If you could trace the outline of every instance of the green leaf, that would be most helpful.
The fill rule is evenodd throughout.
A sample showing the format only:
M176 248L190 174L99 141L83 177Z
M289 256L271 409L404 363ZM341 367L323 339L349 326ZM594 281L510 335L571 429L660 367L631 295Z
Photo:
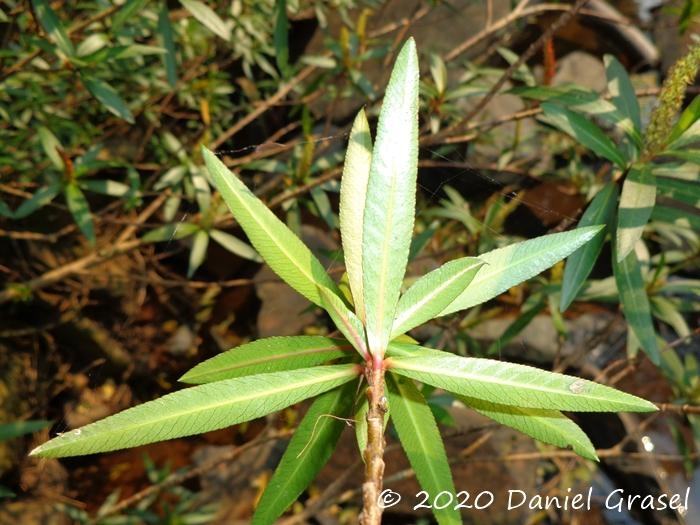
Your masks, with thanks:
M700 119L700 96L696 96L688 106L684 109L669 135L667 142L671 144L683 134L687 130Z
M199 384L212 382L257 374L312 367L335 359L351 357L356 355L348 341L320 336L266 337L265 338L241 345L198 364L182 376L179 380L186 383Z
M286 0L275 0L275 22L273 39L275 51L276 62L282 76L286 78L289 67L289 48L288 41L289 21L287 15L287 11Z
M587 459L598 460L594 447L587 435L572 421L557 410L526 408L510 405L499 404L464 396L456 396L461 402L485 416L497 422L517 430L539 441L563 448L572 448L574 452Z
M484 264L470 284L462 293L438 315L442 316L486 302L512 287L540 273L568 255L594 237L601 230L599 225L585 228L579 228L572 231L552 234L517 243L482 254L478 257Z
M622 169L626 166L627 162L623 155L617 148L611 139L607 137L601 129L585 117L553 103L546 102L541 105L544 113L543 120L568 134L584 146L590 149L599 156L609 160Z
M453 393L500 404L531 408L588 412L609 411L651 411L657 409L652 403L626 393L581 378L554 373L528 366L487 359L462 357L436 350L416 346L406 355L405 345L395 354L391 353L386 365L392 372L418 380Z
M81 74L81 78L85 86L90 92L100 103L104 105L106 109L118 117L134 125L134 117L126 104L115 90L107 83L97 78Z
M328 313L336 326L346 338L365 359L370 358L367 347L364 326L357 316L348 308L343 299L323 287L318 287L323 301L323 307Z
M252 520L252 524L269 524L274 522L299 496L309 485L331 456L346 424L342 419L348 417L351 413L356 387L355 383L350 383L323 394L316 399L297 428L281 460L267 486L258 504Z
M679 201L695 208L700 208L700 180L682 180L666 177L655 177L658 194Z
M258 253L249 245L234 236L220 230L212 229L209 233L212 239L228 251L243 258L257 262L262 262L262 259Z
M623 184L620 200L616 238L616 257L618 262L622 261L632 250L641 237L644 229L652 213L656 198L656 183L649 164L636 164L632 166Z
M358 450L364 462L365 460L364 454L367 444L367 436L368 428L367 419L369 408L368 400L365 395L361 395L357 400L357 405L354 417L356 439L358 446Z
M81 179L77 182L81 188L96 193L98 193L115 197L122 197L130 191L130 187L128 185L112 180L89 180Z
M50 38L67 57L71 57L75 55L75 50L72 43L65 30L61 22L51 8L47 0L32 0L33 10L39 23Z
M195 271L199 268L206 258L209 241L209 232L199 229L194 235L190 252L189 262L188 266L187 277L191 278Z
M388 342L408 258L414 220L418 146L418 60L413 39L409 39L403 47L396 60L380 112L375 145L371 162L363 221L362 256L363 289L368 343L370 351L378 360L382 357Z
M14 219L21 219L33 213L53 200L60 191L61 187L59 183L55 182L40 188L32 195L32 197L26 200L14 211Z
M613 269L623 311L626 319L648 357L656 365L660 365L660 356L652 320L650 306L645 286L637 258L636 253L632 251L620 262L617 257L613 257Z
M363 219L372 153L372 144L368 121L363 108L356 116L351 130L344 164L340 190L339 216L341 236L347 273L356 313L361 320L365 320L363 291L362 264L362 247Z
M208 6L204 3L198 0L180 0L180 2L193 16L197 20L208 29L225 41L229 42L231 38L231 32L227 24Z
M63 148L60 142L54 134L47 128L41 125L38 129L38 133L42 147L47 156L50 160L52 164L57 170L64 171L65 167L64 162L61 156L58 152L58 150Z
M279 410L342 385L357 376L356 365L334 365L242 377L191 387L129 409L78 429L63 434L34 449L30 454L45 457L60 457L91 454L139 446L144 444L211 431L254 419Z
M582 288L601 252L605 239L605 230L603 229L588 242L572 253L567 260L564 272L560 302L560 310L565 311L574 300ZM615 182L609 182L595 196L579 221L579 228L595 225L607 225L611 223L617 206L618 191Z
M75 183L67 184L64 190L64 194L68 208L82 233L83 233L90 243L94 245L96 241L93 222L88 202L80 188Z
M0 424L0 442L6 441L23 435L32 433L47 427L51 425L52 421L38 420L31 420L29 421L19 421L8 423L4 423Z
M436 316L466 289L484 263L479 259L471 257L463 257L449 262L419 278L401 297L396 309L396 314L390 338L393 339L413 328L422 324Z
M184 238L194 234L202 228L198 225L190 223L178 222L179 223L168 224L154 229L145 234L142 238L142 242L159 242L176 240Z
M212 179L232 213L247 235L251 243L276 274L302 295L318 306L324 306L318 290L319 286L324 287L341 296L335 284L325 271L324 267L296 235L283 223L210 151L203 147L202 154Z
M640 109L634 88L624 67L613 55L604 55L604 61L606 69L607 86L612 102L624 117L630 120L633 125L637 130L641 130L641 126Z
M434 496L443 491L452 494L456 493L442 438L432 413L423 396L411 380L390 373L386 375L389 398L389 407L391 420L397 432L399 439L422 489ZM457 506L449 505L441 509L436 506L432 509L439 524L461 524L462 522Z
M163 46L166 51L163 58L167 81L171 88L175 87L177 83L177 73L176 52L173 32L169 17L169 12L167 2L163 2L158 14L157 30L160 36Z
M137 17L149 0L127 0L115 14L112 18L112 25L111 29L113 34L118 33L123 24L134 19L133 17Z

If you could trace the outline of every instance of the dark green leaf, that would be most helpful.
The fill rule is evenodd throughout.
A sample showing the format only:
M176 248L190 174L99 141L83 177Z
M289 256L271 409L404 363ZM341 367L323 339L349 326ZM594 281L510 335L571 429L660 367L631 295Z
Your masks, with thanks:
M540 313L544 308L546 303L542 298L528 308L521 312L517 317L506 329L501 336L490 345L485 353L488 355L500 355L500 350L504 347L531 322L534 317Z
M75 55L75 50L72 43L65 30L61 22L51 8L47 0L32 0L32 5L37 19L50 38L67 57L71 57Z
M96 241L93 222L88 202L82 191L77 184L73 183L67 185L64 190L65 199L69 209L76 223L89 242L94 245Z
M398 434L399 439L422 489L434 496L443 491L452 494L456 493L442 438L432 413L423 396L414 384L412 380L389 373L386 377L389 397L389 410L391 421ZM435 506L432 510L439 524L462 524L457 505L448 505L442 509Z
M57 183L53 183L49 185L39 188L32 196L32 197L25 201L18 207L14 213L14 219L21 219L33 213L53 200L60 191L60 185Z
M167 2L163 2L159 11L158 16L157 29L164 48L166 51L163 57L167 81L171 88L176 86L177 80L177 73L176 52L173 32L169 17L169 11L167 6Z
M656 187L655 178L648 163L636 164L632 166L623 184L620 200L616 238L616 257L618 262L625 258L633 249L635 245L640 238L653 210L656 197Z
M289 54L288 37L289 23L287 15L287 11L286 0L275 0L275 18L274 35L273 40L274 42L276 62L282 76L287 78L289 66Z
M323 394L316 399L297 428L258 505L252 520L252 524L269 524L274 522L298 497L309 485L331 456L346 424L342 419L350 417L357 386L353 381L343 386Z
M627 162L623 155L612 141L603 131L590 120L579 114L552 103L544 102L542 108L544 113L543 120L563 131L571 136L584 146L590 149L599 156L609 160L624 170Z
M668 144L672 143L682 135L687 130L700 119L700 96L696 96L688 106L683 111L674 126L667 140Z
M0 424L0 442L6 441L26 434L29 434L47 427L51 425L51 421L39 420L32 420L30 421L18 421L10 423L6 423Z
M563 311L567 309L579 293L590 273L603 247L606 231L603 229L589 241L571 254L567 260L563 277L560 304L560 309ZM610 225L614 216L617 205L618 191L615 182L609 182L595 196L579 221L579 228L593 225Z
M126 104L115 90L107 83L97 78L81 74L81 78L86 87L97 100L104 105L106 109L115 115L132 124L135 122L132 114Z
M641 130L641 122L639 105L634 88L624 67L613 55L605 55L604 60L606 68L607 86L612 102L624 117L629 119L637 130Z
M648 357L654 364L659 365L661 360L656 340L656 336L652 320L649 301L639 265L635 251L631 251L621 262L617 257L613 257L613 269L623 311L626 319Z

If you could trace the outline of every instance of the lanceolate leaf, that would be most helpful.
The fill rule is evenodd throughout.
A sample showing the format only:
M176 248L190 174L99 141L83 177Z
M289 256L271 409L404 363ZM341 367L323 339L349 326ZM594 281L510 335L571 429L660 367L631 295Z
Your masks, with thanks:
M652 320L650 306L636 254L633 250L620 262L614 256L613 265L614 274L624 314L626 319L648 357L654 364L659 365L661 361Z
M209 231L209 233L212 239L228 251L237 255L243 258L258 262L262 262L262 259L254 249L246 243L242 241L234 236L220 230L213 229Z
M438 315L442 316L480 304L493 298L512 287L540 273L568 255L595 236L601 228L599 225L566 232L551 234L518 243L482 254L478 257L484 264L467 288Z
M67 57L71 57L76 53L72 43L60 21L50 6L48 0L32 0L34 12L39 22L44 30L58 47Z
M589 148L600 157L607 159L611 161L621 168L625 168L626 160L609 137L607 137L601 129L585 117L567 109L552 103L545 102L541 106L544 113L543 120L553 125L571 136L583 145Z
M469 407L497 422L515 429L542 442L551 444L563 448L570 447L578 454L583 457L594 460L598 459L593 445L587 435L572 421L556 410L526 408L510 405L504 405L464 396L456 396L459 400Z
M98 78L89 76L82 73L81 78L85 86L96 99L109 111L120 118L132 124L135 122L133 115L127 105L114 88L110 85Z
M351 310L346 305L342 299L326 289L320 287L319 289L324 307L334 322L336 326L347 339L365 359L369 357L366 342L366 338L363 324Z
M398 56L388 85L379 118L375 145L371 162L363 220L362 257L363 288L367 333L370 351L378 358L384 353L388 341L407 262L413 227L415 203L418 137L418 64L414 40L409 39Z
M655 178L650 169L650 163L636 164L632 166L627 177L624 182L620 198L618 221L616 249L616 258L619 263L630 253L641 236L654 208L656 197L656 187Z
M143 404L75 430L65 433L34 449L30 454L45 457L60 457L90 454L138 446L149 443L207 432L257 418L284 408L307 398L312 397L348 382L357 375L356 365L337 365L262 374L226 380L188 388Z
M55 182L40 188L32 195L32 197L22 202L14 213L14 219L21 219L33 213L53 200L60 191L61 187L59 183Z
M476 258L466 257L451 261L432 271L417 280L401 297L396 309L396 315L391 334L391 339L406 332L411 329L422 324L436 316L456 298L469 284L482 266L483 262Z
M257 374L311 367L322 364L334 359L356 356L355 352L347 341L320 336L295 336L293 337L271 337L247 343L213 357L197 365L181 377L180 381L187 383L200 384Z
M197 20L215 34L226 41L230 41L231 35L230 30L224 21L205 3L198 0L180 0L180 2L193 16Z
M605 239L605 230L602 230L589 241L572 253L567 260L562 283L562 289L560 301L560 307L562 311L566 310L576 297L585 283L602 249ZM610 182L598 192L584 213L579 222L579 228L593 225L607 225L612 222L617 204L618 191L615 182Z
M96 242L92 217L88 203L83 193L76 183L71 183L64 188L66 202L71 213L79 228L92 245Z
M424 398L412 380L389 373L386 377L389 397L389 407L391 420L397 432L399 439L420 484L422 489L434 496L443 491L455 494L455 489L442 438L432 413ZM433 512L439 524L461 524L462 522L457 506L449 505L443 508L434 507Z
M207 231L201 229L195 233L192 240L192 246L190 252L188 269L186 277L191 278L195 271L199 268L206 258L209 241L209 235Z
M213 181L236 219L244 230L252 244L273 270L295 290L318 306L323 306L318 290L319 285L325 287L339 295L335 284L326 273L324 267L296 235L273 214L211 151L203 147L202 153Z
M363 218L372 152L372 145L368 122L364 110L360 110L356 117L351 130L343 171L340 193L339 215L341 236L347 273L356 313L359 319L364 320L364 305L362 271L362 248Z
M342 418L348 418L351 414L356 386L352 381L341 387L325 393L316 399L297 428L258 505L252 520L252 524L271 524L291 505L312 481L331 456L346 423Z
M650 402L605 386L579 378L545 371L533 367L488 359L462 357L439 351L420 347L409 356L398 355L387 360L387 366L392 372L421 381L457 394L500 404L531 408L592 412L603 411L649 411L657 409Z
M629 119L633 125L637 130L641 130L641 125L640 110L634 88L624 67L613 55L605 55L604 60L606 69L607 83L607 87L613 103L623 116Z

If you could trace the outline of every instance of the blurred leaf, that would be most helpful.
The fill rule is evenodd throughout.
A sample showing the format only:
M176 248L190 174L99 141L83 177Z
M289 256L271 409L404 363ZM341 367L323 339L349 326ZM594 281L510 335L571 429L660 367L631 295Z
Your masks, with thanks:
M206 258L209 241L209 232L201 229L194 234L191 248L187 273L187 277L191 278L195 271L199 268Z
M313 397L348 382L357 377L356 365L346 364L253 375L190 387L128 409L109 417L63 434L34 449L29 455L45 457L60 457L91 454L139 446L145 444L212 431L257 418L277 411L308 398Z
M19 421L8 423L4 423L0 424L0 442L6 441L23 435L32 433L47 427L52 423L51 421L41 420L31 420L29 421Z
M46 186L44 186L38 189L31 197L20 204L13 214L15 219L21 219L33 213L47 204L52 201L61 190L61 186L58 182L54 182Z
M234 236L220 230L213 229L209 231L209 233L212 239L228 251L243 258L256 262L262 262L262 259L258 253L248 244L242 241Z
M640 110L635 91L627 72L620 62L613 55L605 55L604 60L606 69L607 83L607 88L613 103L625 118L629 119L633 125L637 130L641 130L641 125Z
M656 187L655 178L652 174L648 163L635 164L631 167L623 185L620 199L616 237L616 257L618 262L622 261L634 248L637 242L641 237L644 229L652 213L656 198Z
M672 301L666 298L659 296L652 296L650 299L651 310L653 315L660 320L672 327L678 336L682 338L689 337L691 333L689 326L681 313L676 307Z
M541 104L544 113L542 120L567 133L581 144L590 149L599 156L609 160L621 168L625 168L627 161L611 139L607 137L601 129L588 119L572 111L549 102Z
M112 20L112 24L111 29L114 34L118 33L121 29L122 25L127 22L138 16L146 5L149 0L127 0L115 14ZM166 5L166 2L162 3Z
M14 213L11 209L4 201L0 200L0 216L2 216L8 218L14 218Z
M309 485L334 452L338 441L346 424L343 420L351 414L356 386L353 382L321 395L314 401L296 430L284 454L258 503L251 524L271 524L290 506Z
M282 76L286 78L288 76L289 64L289 47L288 39L289 21L287 15L287 11L286 0L275 0L275 18L274 35L273 39L274 43L276 62Z
M672 129L667 141L670 144L680 137L683 133L696 123L700 117L700 96L696 96L691 102L683 111Z
M115 90L110 85L99 79L81 74L81 78L84 84L91 94L105 106L107 110L131 124L134 124L134 118L126 104Z
M57 138L49 129L44 126L39 126L38 131L39 138L43 149L53 165L57 170L63 171L65 168L64 162L61 156L58 152L59 149L63 150L63 147Z
M229 28L225 22L208 6L204 3L198 0L180 0L180 2L193 16L197 20L215 34L224 40L229 42L231 38L231 33Z
M447 76L447 70L444 62L439 55L432 53L429 56L430 72L438 94L440 96L444 94L447 88L448 77Z
M112 180L91 180L79 179L78 183L81 188L93 192L116 197L122 197L130 191L130 187L128 185Z
M388 373L386 379L391 419L400 441L421 488L434 497L443 491L454 495L456 492L443 441L433 415L423 396L410 379ZM436 505L433 512L439 524L462 524L457 506L450 505L440 508Z
M170 22L167 2L163 2L159 10L157 28L159 34L164 48L166 52L163 56L165 70L168 83L171 88L175 87L177 83L177 73L176 52L172 27Z
M75 183L66 184L64 191L66 202L71 213L79 228L91 244L94 245L96 241L92 216L90 210L88 202L79 186Z
M84 60L87 55L90 55L96 53L110 44L109 37L104 33L93 33L81 41L76 48L76 55Z
M655 206L651 218L653 220L683 226L697 232L700 231L700 211L696 208L689 208L684 206L682 202L672 202L666 203L660 203Z
M168 224L151 230L142 237L142 241L147 242L157 242L170 241L184 238L194 234L202 228L198 225L184 222Z
M47 0L32 0L33 9L37 19L46 33L48 34L50 38L67 57L71 57L75 55L75 50L72 43L59 19L51 8Z
M595 264L601 252L605 239L606 230L604 228L588 242L579 248L568 257L564 272L560 302L560 308L563 312L569 307L579 293ZM617 205L618 195L617 185L613 182L609 182L599 191L591 202L579 221L579 227L583 227L595 225L610 225L613 219Z
M696 208L700 208L700 180L682 180L666 177L656 177L656 186L658 194L684 203Z
M621 262L617 257L613 257L613 269L623 311L628 323L648 357L654 364L659 365L661 360L656 340L656 336L652 320L648 297L637 258L636 253L632 250Z
M217 355L198 364L182 376L179 380L186 383L201 384L250 375L302 368L308 368L341 358L353 357L357 354L346 340L321 336L286 336L284 337L271 337L249 342Z

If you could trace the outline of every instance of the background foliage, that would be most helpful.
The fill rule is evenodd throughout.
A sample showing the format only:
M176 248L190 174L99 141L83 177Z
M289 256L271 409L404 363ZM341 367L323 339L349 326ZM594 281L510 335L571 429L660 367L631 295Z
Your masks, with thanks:
M467 16L455 6L421 1L392 18L395 1L235 1L222 3L134 1L81 3L9 0L2 5L0 70L0 229L2 326L0 332L2 422L37 420L28 433L52 419L55 433L172 389L172 382L194 363L263 332L257 256L230 218L201 165L199 145L211 146L295 231L323 237L329 269L334 270L333 242L337 240L337 183L351 117L363 103L374 119L396 44L428 20L437 33ZM642 425L691 473L700 436L700 422L693 408L700 394L697 371L699 186L698 103L684 91L697 72L697 47L679 67L656 122L671 126L660 130L651 115L660 86L641 87L652 75L626 75L644 66L621 45L592 49L580 40L572 45L597 56L604 65L598 87L562 85L552 75L572 46L565 30L523 63L535 39L528 36L538 23L548 27L566 8L493 2L490 14L481 6L473 7L481 22L458 42L425 35L417 40L422 57L420 188L414 263L430 266L456 255L475 255L524 237L584 224L607 224L607 232L583 254L489 304L443 320L415 336L434 346L465 355L514 357L555 371L569 368L658 402L689 406ZM92 475L85 464L55 465L55 484L47 488L22 457L30 445L15 438L2 448L2 484L21 501L56 503L52 491L83 501L90 498L82 483ZM275 421L236 429L225 439L247 444L283 437L299 417L291 410ZM528 329L543 319L553 332L553 349L542 355L529 349ZM120 478L109 490L159 486L158 468L149 467L141 482ZM627 420L617 442L596 445L620 455L624 443L643 442ZM168 515L169 498L153 498L129 511ZM567 486L563 464L541 452L548 478ZM87 513L124 511L101 493L87 503ZM692 1L666 15L693 33ZM454 408L438 394L429 398L442 423L454 420ZM324 318L314 318L299 329L311 334L328 331ZM576 321L593 312L596 325L583 336ZM184 492L173 497L190 513L193 495ZM489 105L483 101L499 90L510 92ZM134 472L144 463L138 456L126 462ZM669 484L651 473L652 481L665 491ZM338 493L319 499L330 506ZM110 462L100 466L108 472L118 471ZM585 465L583 481L595 477Z

